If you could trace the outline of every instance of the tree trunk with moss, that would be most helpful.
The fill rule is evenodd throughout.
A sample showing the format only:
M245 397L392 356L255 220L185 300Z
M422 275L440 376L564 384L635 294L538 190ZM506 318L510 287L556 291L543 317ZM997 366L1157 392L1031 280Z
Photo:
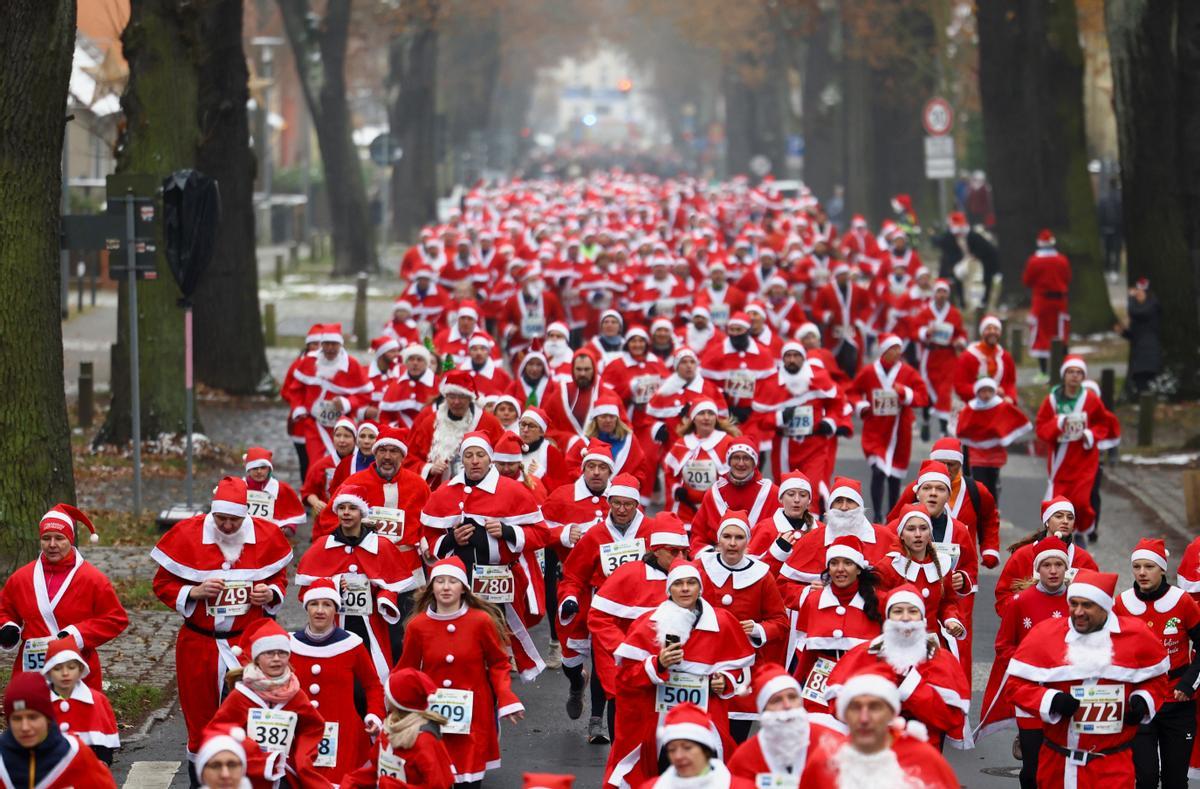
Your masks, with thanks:
M61 191L61 161L68 84L74 46L75 0L14 0L5 4L5 19L0 28L0 52L5 53L5 68L0 74L0 266L0 276L8 286L0 291L0 435L0 467L5 470L0 486L0 576L37 554L37 523L51 504L75 501L70 436L62 374L63 366L58 239Z
M1033 251L1038 230L1046 226L1055 233L1060 251L1070 259L1073 273L1070 302L1073 330L1084 332L1109 330L1114 318L1104 276L1095 199L1087 170L1087 155L1083 111L1083 62L1074 3L1049 0L993 0L977 4L982 111L989 177L992 183L1002 272L1004 276L1003 297L1009 304L1029 301L1020 279L1026 258Z

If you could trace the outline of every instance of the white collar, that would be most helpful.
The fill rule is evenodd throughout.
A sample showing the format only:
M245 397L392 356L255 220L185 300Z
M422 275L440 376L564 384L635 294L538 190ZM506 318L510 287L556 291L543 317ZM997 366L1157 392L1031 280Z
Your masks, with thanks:
M702 613L696 622L693 629L702 630L709 632L719 632L719 626L714 608L702 598L697 601ZM669 599L655 607L649 619L657 623L665 606L669 605L679 607Z
M714 582L717 587L723 587L732 576L734 590L740 590L746 588L761 580L769 572L769 568L765 563L745 555L742 562L737 568L728 568L721 560L716 550L705 550L699 557L705 573Z
M945 577L952 569L947 558L937 551L933 551L933 557L932 561L922 563L912 560L900 553L895 552L891 553L893 568L908 581L916 581L919 574L923 573L927 581L935 582L941 577Z
M823 609L837 607L842 605L833 591L832 584L827 584L822 588L820 597L818 603L818 608ZM849 604L852 607L864 610L864 601L860 593L856 592Z
M587 487L585 478L581 475L576 481L574 487L574 500L578 502L586 499L597 498L602 498L606 497L608 486L606 485L605 491L599 494L595 494Z
M495 493L498 484L499 472L493 464L482 479L473 488L482 490L488 493ZM468 487L465 478L465 471L458 474L450 480L448 484Z
M714 449L727 434L723 430L717 429L706 439L699 439L694 433L690 433L684 437L685 445L690 449L694 449L698 447L703 450L708 451Z
M372 554L378 554L378 536L374 531L364 530L365 534L357 546ZM346 543L342 543L335 540L335 534L332 533L326 537L324 548L327 550L332 550L347 547Z
M204 518L202 532L202 544L209 545L217 543L217 534L218 530L212 513L207 513ZM256 544L256 536L253 521L249 516L244 516L238 531L242 536L242 544Z
M444 614L438 613L435 606L430 606L426 612L427 616L431 619L441 621L447 621L460 618L466 614L468 607L464 602L458 610L450 614Z
M94 704L94 698L93 693L81 677L74 687L68 699L72 701L78 701L88 704ZM51 686L49 690L52 703L57 703L63 700Z
M1171 610L1176 605L1183 594L1183 590L1176 586L1170 586L1164 595L1153 601L1154 610L1159 613L1165 613ZM1147 608L1147 603L1136 596L1136 588L1131 588L1121 592L1120 597L1127 611L1134 616L1139 616L1145 613Z

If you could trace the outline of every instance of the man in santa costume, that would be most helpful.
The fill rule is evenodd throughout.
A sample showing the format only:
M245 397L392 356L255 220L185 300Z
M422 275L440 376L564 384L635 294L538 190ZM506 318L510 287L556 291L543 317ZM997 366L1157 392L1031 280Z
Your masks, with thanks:
M401 351L401 359L403 366L393 378L388 381L379 403L379 420L383 423L411 427L418 413L437 396L437 375L432 363L432 356L423 344L410 344Z
M583 435L593 407L601 394L613 391L599 381L597 354L586 347L576 352L572 359L570 380L560 381L548 390L543 407L549 421L548 435L559 447L567 447L573 438Z
M963 402L971 400L975 395L974 384L980 378L990 378L998 383L998 394L1008 402L1017 403L1016 365L1010 353L1000 345L1002 326L1000 319L993 315L985 315L979 323L979 341L965 347L965 351L958 356L954 371L954 391Z
M758 452L755 444L744 438L736 438L728 447L724 463L728 469L704 495L697 513L691 524L691 551L695 555L705 548L716 544L717 530L721 521L730 510L746 511L749 522L756 524L761 520L772 515L779 506L777 486L769 479L762 476L758 469Z
M728 417L729 410L716 382L701 375L697 352L689 347L681 347L674 353L671 364L674 371L665 378L646 406L646 414L654 419L650 434L668 452L678 437L678 429L683 417L687 415L694 403L707 400L717 404L719 416Z
M1070 337L1069 292L1072 275L1070 261L1056 250L1056 241L1050 230L1042 229L1037 236L1037 250L1026 262L1021 282L1032 291L1032 304L1028 314L1030 346L1030 355L1037 359L1041 370L1040 383L1048 380L1047 367L1053 339L1059 339L1066 345Z
M129 626L128 617L109 580L100 570L84 559L76 547L77 524L85 525L93 543L99 540L94 526L86 514L69 504L57 504L44 515L39 525L39 557L13 572L0 591L0 647L6 651L16 650L13 672L38 671L44 666L49 643L56 638L72 637L89 669L88 684L95 689L101 689L101 666L97 648L115 638Z
M422 267L415 270L409 284L400 295L412 305L412 315L422 329L422 334L435 333L451 310L453 301L450 294L436 282L435 269Z
M933 299L918 312L913 323L918 343L919 369L929 395L930 405L925 411L921 431L922 440L929 439L929 410L940 420L941 435L946 435L952 406L953 384L958 355L966 346L966 336L961 313L950 301L950 285L946 280L940 279L935 282Z
M665 365L655 356L649 353L649 335L642 326L633 326L626 333L625 351L606 366L602 378L603 383L612 387L629 416L633 430L644 450L651 454L656 466L661 449L653 440L651 431L655 420L647 411L647 406L669 373Z
M479 329L480 311L476 301L464 300L457 305L453 323L436 334L433 339L433 346L441 357L450 356L453 360L455 366L460 366L469 359L468 344L471 338ZM499 351L493 345L489 350L489 356L499 359Z
M521 289L509 297L502 307L497 325L504 338L511 359L517 360L533 341L543 339L549 323L566 321L566 315L557 293L544 290L543 270L535 264L523 267L516 276Z
M469 339L467 345L467 358L459 364L459 369L467 372L474 381L476 392L483 397L505 395L512 386L512 380L497 359L492 358L491 353L494 343L489 335L481 331L476 331Z
M857 373L861 361L870 319L873 311L869 290L851 281L851 268L848 263L840 262L833 267L834 280L820 288L817 292L812 305L812 313L816 321L824 326L825 347L830 350L843 372L852 379Z
M688 321L684 326L676 331L674 344L677 349L683 347L694 349L699 354L705 353L710 346L723 343L726 336L723 331L715 326L706 307L699 305L693 307Z
M261 447L250 447L242 457L246 474L244 478L248 493L248 504L251 516L274 522L290 536L294 536L298 527L306 522L307 518L304 508L297 493L290 485L277 479L273 474L273 453L268 449Z
M746 302L746 294L738 287L728 282L727 277L728 271L724 261L716 260L709 267L709 279L696 295L695 307L705 307L714 325L723 330L733 313L743 310Z
M841 257L853 265L865 271L874 271L881 256L881 251L875 237L870 231L865 218L861 214L857 214L852 217L849 231L842 236L839 252Z
M775 373L775 358L749 335L750 319L743 311L732 316L727 326L727 337L721 345L710 345L701 358L701 375L717 384L728 405L730 413L747 432L752 429L750 423L753 416L752 406L761 381Z
M176 669L180 703L188 731L188 753L191 758L201 743L203 730L217 710L226 672L241 666L232 646L248 628L277 613L284 602L287 583L286 571L294 556L285 535L272 523L248 515L246 483L240 478L226 477L217 484L209 513L182 520L161 537L150 555L159 566L153 581L155 594L164 605L178 612L184 620L176 639Z
M369 403L360 408L361 415L369 419L378 419L378 407L389 380L396 377L396 362L400 354L400 343L398 339L386 335L372 338L370 345L373 358L368 369L368 379L372 387Z
M460 445L464 437L470 432L484 432L493 443L503 434L504 429L497 419L483 408L473 377L465 370L452 370L443 377L440 387L441 397L429 405L415 423L408 441L408 451L404 463L405 467L417 473L434 489L457 475L461 469Z
M304 437L308 460L311 464L325 454L334 454L332 432L338 418L344 415L353 416L362 408L370 404L372 388L365 369L345 351L341 324L324 324L320 334L320 350L316 355L304 357L296 368L290 384L281 389L280 396L288 402L297 433Z

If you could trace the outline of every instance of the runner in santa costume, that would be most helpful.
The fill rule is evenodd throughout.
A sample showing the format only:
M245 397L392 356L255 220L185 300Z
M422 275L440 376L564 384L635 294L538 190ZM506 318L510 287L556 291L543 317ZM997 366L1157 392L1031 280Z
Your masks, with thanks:
M929 398L925 385L917 371L901 360L901 340L894 335L886 335L879 340L879 358L872 364L863 367L847 390L847 396L855 405L855 410L863 419L861 443L864 455L872 469L871 492L873 508L876 513L888 512L898 499L901 480L907 470L911 454L912 427L915 420L913 409L928 406ZM887 484L887 499L883 496L885 480Z
M795 542L818 525L810 508L812 497L812 485L802 472L796 471L783 475L778 484L778 498L780 506L771 517L761 519L752 529L746 553L767 564L773 577L778 577L783 564L790 558Z
M525 353L516 369L516 374L512 383L506 393L515 398L522 409L529 406L537 407L543 403L549 391L552 382L546 357L540 349L540 340L532 350Z
M1067 598L1068 545L1052 534L1040 541L1034 563L1034 577L1022 581L1023 589L1015 594L1003 614L995 642L995 655L984 694L979 728L975 732L976 741L996 731L1016 727L1018 733L1013 746L1014 756L1023 762L1019 777L1022 789L1037 789L1038 758L1043 737L1042 722L1038 717L1014 707L1010 694L1001 691L1011 657L1035 625L1049 618L1066 618L1069 614Z
M380 432L380 423L368 420L364 420L356 426L356 443L354 451L346 458L339 460L330 482L331 491L335 491L351 474L355 474L368 468L374 461L373 446ZM338 424L343 424L341 419Z
M560 447L567 447L574 437L583 435L592 410L601 394L613 391L599 382L597 354L589 348L577 350L572 360L570 379L558 381L549 391L543 405L549 424L547 434Z
M313 324L306 335L303 348L300 353L291 363L283 378L280 391L284 391L296 385L294 380L295 372L305 358L318 355L320 347L320 338L323 331L323 324ZM296 419L289 411L286 426L286 432L292 442L298 458L301 476L306 478L309 464L307 451L305 445L305 438Z
M727 327L727 337L721 345L711 344L700 359L701 374L716 384L728 405L730 414L734 417L744 433L751 429L754 415L752 407L762 380L775 373L775 358L769 351L758 344L749 333L750 317L743 312L738 312L731 317Z
M597 399L585 424L584 433L572 438L565 453L565 464L568 469L579 468L581 459L591 439L597 439L609 446L614 463L615 473L630 473L638 478L643 504L648 504L657 474L657 466L633 430L619 398L613 392L606 392Z
M397 667L423 670L433 681L437 695L429 708L450 722L442 727L442 740L453 764L456 784L461 789L478 789L487 770L500 768L498 718L504 718L515 724L524 717L524 707L511 688L505 617L498 608L473 594L465 565L456 555L439 561L430 570L430 583L417 601L416 612L407 624L405 648Z
M342 417L335 426L333 433L333 441L336 454L324 456L315 463L310 465L304 479L300 494L304 502L311 510L315 521L327 506L333 491L332 480L340 460L354 453L356 425L350 418Z
M46 663L41 672L49 685L49 696L57 710L55 714L60 731L69 732L91 748L101 762L111 767L114 752L120 745L117 723L110 701L104 693L85 684L83 680L88 675L88 669L73 638L68 637L54 640L50 643L46 656Z
M44 665L47 646L51 640L70 635L74 640L89 669L88 685L99 691L101 687L101 666L97 648L117 637L129 625L128 617L108 578L93 565L85 560L74 545L77 541L76 523L86 526L93 542L98 540L94 526L86 514L69 504L57 504L44 515L39 524L40 553L37 559L19 568L8 578L0 592L0 647L7 651L16 650L13 672L40 670Z
M877 568L884 588L912 585L919 590L924 602L922 609L927 612L927 627L930 632L944 636L947 642L967 638L967 633L959 610L959 598L954 589L955 575L950 557L946 553L938 551L933 541L932 519L921 504L914 504L904 508L896 522L901 550L889 556L891 561Z
M954 391L963 402L971 400L975 395L975 382L982 378L989 378L997 382L998 394L1010 403L1017 402L1016 366L1011 354L1000 345L1002 326L1000 319L992 315L986 315L979 321L979 341L967 346L964 352L959 355L954 370Z
M869 290L851 281L851 266L843 261L835 264L833 270L834 281L828 283L818 289L813 300L811 311L815 321L824 326L825 346L833 355L842 371L850 378L854 378L862 361L865 342L873 309Z
M1072 538L1076 519L1074 506L1064 497L1059 496L1042 503L1041 515L1042 528L1008 547L1010 555L1003 567L995 588L995 606L997 613L1003 615L1006 607L1015 593L1024 588L1026 580L1034 575L1034 559L1040 551L1040 542L1050 535L1056 536L1067 545L1068 562L1068 572L1084 569L1099 570L1098 565L1087 550L1077 545Z
M403 367L394 378L388 381L379 404L380 422L411 427L418 413L438 395L437 373L433 363L432 355L424 345L414 343L407 346L401 352Z
M384 722L385 736L372 746L366 763L342 778L339 789L408 789L415 786L424 789L450 789L455 785L451 758L441 738L441 727L447 723L446 718L430 709L439 688L425 672L410 668L401 668L390 674L385 689L387 716Z
M689 412L691 406L698 402L706 400L716 404L721 417L727 418L729 413L728 406L716 383L700 374L697 352L688 347L678 349L672 359L673 373L666 378L646 407L647 414L657 420L650 434L669 451L678 436L678 427Z
M762 476L758 469L758 452L754 441L744 436L736 439L728 445L724 461L728 469L704 495L698 511L691 524L691 550L694 555L704 548L715 545L718 528L722 518L731 510L745 511L750 522L755 523L772 515L779 507L777 486L770 480Z
M961 313L950 301L950 285L946 280L938 279L934 286L934 298L920 310L914 321L918 346L919 369L930 399L929 406L925 409L922 427L922 440L928 440L930 409L939 420L942 434L946 434L952 403L954 374L958 355L966 346L966 336Z
M965 403L957 418L955 434L970 454L971 477L984 486L994 499L999 498L1001 470L1008 459L1007 448L1027 435L1032 429L1032 424L1020 407L1000 396L997 382L990 378L980 378L974 382L974 396ZM984 562L987 567L988 550L985 546Z
M518 421L517 432L522 444L522 466L527 477L534 477L542 481L548 492L552 492L560 486L569 482L569 477L564 466L564 459L562 450L545 435L549 424L545 411L533 406L526 406Z
M1056 241L1050 230L1042 229L1037 236L1037 250L1026 262L1021 282L1032 291L1032 304L1028 314L1030 345L1030 355L1037 359L1044 379L1053 339L1059 339L1066 345L1070 337L1069 292L1072 275L1069 260L1055 249Z
M250 447L242 457L246 474L245 478L248 494L248 504L251 516L274 522L290 536L294 536L298 527L308 519L297 492L289 485L273 476L273 453L268 449L261 447Z
M643 326L633 326L626 332L624 352L605 367L602 378L603 383L613 388L629 416L630 423L644 451L650 451L657 465L659 448L654 444L651 431L655 420L647 411L647 406L669 374L667 367L657 356L649 353L649 335Z
M433 492L421 515L427 547L433 557L457 556L469 568L476 595L501 607L510 632L515 663L523 679L530 682L546 667L528 631L545 613L544 591L534 551L551 542L541 511L529 489L516 480L501 476L492 463L493 447L485 433L468 433L461 445L463 471Z
M640 789L688 789L692 787L703 787L707 789L752 789L757 785L752 781L732 775L721 757L723 752L721 735L704 709L690 702L685 702L669 710L664 717L662 726L657 732L657 745L662 758L666 760L668 766L660 776L643 782Z
M1194 698L1200 673L1200 606L1180 588L1167 582L1168 552L1162 539L1141 538L1131 555L1134 585L1116 598L1112 613L1139 619L1162 642L1169 659L1166 696L1151 722L1140 729L1133 745L1133 757L1138 786L1187 787L1189 762L1192 756L1196 721L1196 705Z
M1006 676L1014 704L1044 721L1044 738L1039 755L1038 785L1074 787L1132 786L1135 776L1131 745L1140 725L1150 723L1167 691L1166 676L1170 662L1160 639L1135 618L1117 615L1113 610L1118 575L1081 569L1067 588L1070 618L1050 619L1037 624L1012 655Z
M387 335L371 338L370 345L373 359L368 368L368 379L372 387L369 402L360 408L357 415L370 419L377 419L379 415L379 406L385 389L390 380L395 378L397 373L396 363L400 354L400 341L394 337Z
M332 579L342 596L342 607L339 625L360 637L366 645L377 675L382 682L393 665L394 648L402 641L402 632L398 626L405 606L399 598L424 585L423 567L417 551L403 552L386 536L369 527L364 521L370 510L365 489L345 483L338 491L331 506L338 519L338 526L332 533L316 539L300 559L296 572L295 582L302 600L305 589L321 579Z
M467 345L467 358L457 366L473 379L476 392L483 397L499 396L507 393L512 386L512 380L497 359L492 358L491 351L494 345L492 338L482 331L476 331L469 339Z
M836 703L837 714L848 730L847 738L840 744L827 737L816 756L811 755L799 789L866 789L870 787L901 787L918 786L924 789L957 789L961 783L942 755L927 742L925 727L917 721L906 721L899 717L902 704L900 691L889 675L870 672L852 677L841 686Z
M496 418L485 410L479 400L474 380L465 370L451 370L443 377L440 387L441 398L428 406L414 424L408 442L408 451L404 463L405 467L417 473L434 489L457 475L461 469L460 445L463 438L469 433L479 431L486 433L491 441L497 441L505 431Z
M91 750L76 737L59 729L44 678L35 672L22 671L13 674L4 692L4 711L7 727L0 737L0 783L7 787L35 787L39 789L117 789L112 776Z
M637 619L614 654L618 660L618 685L616 734L605 770L605 786L636 786L656 773L658 749L654 733L668 711L680 703L700 701L718 731L723 752L732 752L735 747L729 734L728 701L749 684L749 667L754 663L754 651L740 623L730 612L714 608L701 597L702 583L699 568L680 559L671 566L666 585L669 599Z
M318 770L315 764L326 729L324 718L305 690L290 665L290 635L273 620L262 619L248 626L234 652L247 661L242 667L231 672L227 679L236 681L210 721L209 726L243 726L249 738L266 752L264 777L278 782L286 777L288 785L322 787L331 785Z
M520 269L516 277L521 289L512 295L504 304L498 319L498 326L504 338L511 359L517 360L524 351L528 350L533 342L544 338L547 325L553 322L566 321L566 315L556 292L544 290L543 271L537 264L531 264Z
M1052 388L1040 407L1036 419L1036 436L1048 445L1047 461L1050 475L1044 499L1060 495L1069 499L1074 505L1077 517L1076 530L1086 535L1093 529L1097 513L1092 498L1100 499L1094 490L1099 468L1099 452L1119 444L1119 423L1103 403L1098 392L1084 385L1087 373L1086 364L1080 356L1068 356L1061 365L1062 384Z
M287 538L273 523L248 516L246 484L241 478L226 477L217 484L209 514L194 516L178 523L162 536L150 555L159 566L154 577L154 592L163 604L179 613L184 620L176 639L176 670L180 704L188 730L188 751L191 756L200 745L202 732L218 707L226 673L241 665L231 647L248 629L266 617L275 615L284 602L287 584L286 571L294 556Z
M305 588L300 596L307 618L306 626L290 635L291 666L301 686L307 693L325 721L325 736L319 744L315 767L332 784L341 783L344 774L362 764L368 757L371 747L369 736L377 736L381 731L384 713L382 689L376 668L362 638L338 626L338 613L343 604L343 597L334 581L323 577Z
M831 711L825 691L828 678L841 657L855 646L869 642L880 634L882 625L881 596L878 590L879 579L863 554L863 543L855 536L844 536L836 539L825 551L826 569L820 579L822 586L805 586L793 607L798 613L794 625L794 642L798 660L794 674L803 683L805 707L810 713L828 716Z
M674 343L676 353L686 347L699 355L704 354L710 346L722 344L726 336L723 331L716 327L707 308L702 305L697 305L692 308L689 322L682 328L676 331ZM663 361L670 363L670 358Z
M453 359L455 366L460 366L469 359L468 344L479 328L480 311L476 301L464 300L457 305L453 322L448 326L440 330L433 338L433 344L438 354L444 357L448 356ZM498 360L500 357L498 349L493 342L488 350L488 356Z
M752 528L745 512L730 510L724 517L718 530L716 548L699 554L697 563L701 572L704 599L716 608L725 610L734 615L756 651L756 661L779 663L786 659L785 651L788 644L789 620L775 579L768 564L746 555ZM730 703L731 735L736 742L743 742L749 734L753 721L757 719L757 709L748 695L735 697Z
M221 726L206 729L203 742L197 753L196 762L196 773L201 789L253 789L251 763L261 768L265 763L265 756L253 741L247 741L243 726Z
M289 404L297 433L304 437L308 459L311 464L325 454L333 454L332 432L338 418L344 415L353 416L362 407L370 403L372 388L365 369L344 349L341 324L324 324L320 336L320 352L303 358L294 373L291 385L281 389L281 395Z
M827 680L827 696L835 700L844 685L854 677L869 673L888 675L898 687L901 704L900 715L925 725L932 745L940 750L947 739L954 748L967 749L973 746L967 719L971 698L970 690L956 657L940 646L938 634L927 630L926 596L913 584L904 584L891 590L887 596L881 635L866 644L854 647L841 658Z
M801 470L811 479L822 480L830 441L836 446L835 434L839 426L838 419L844 404L836 385L825 369L807 363L805 347L797 341L790 341L783 346L782 365L776 374L764 380L754 404L754 409L769 426L772 477L777 480L790 470Z
M664 463L665 498L670 511L678 515L685 522L692 522L706 492L717 482L720 475L727 472L724 462L728 449L739 433L737 428L721 417L716 402L700 399L692 404L688 419L680 425L680 436L666 456Z

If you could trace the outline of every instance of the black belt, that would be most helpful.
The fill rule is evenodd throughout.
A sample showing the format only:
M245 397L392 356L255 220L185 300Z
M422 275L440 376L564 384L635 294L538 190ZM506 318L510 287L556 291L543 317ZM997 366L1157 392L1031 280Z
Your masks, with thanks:
M234 639L238 637L242 634L243 630L229 631L217 631L195 625L189 620L184 620L185 627L197 633L213 639Z
M1132 739L1120 745L1105 749L1094 750L1068 749L1045 738L1042 743L1051 750L1064 756L1074 763L1084 766L1093 759L1105 757L1119 753L1132 747Z
M1044 298L1057 299L1063 299L1067 298L1067 293L1059 291L1046 291L1041 294Z

